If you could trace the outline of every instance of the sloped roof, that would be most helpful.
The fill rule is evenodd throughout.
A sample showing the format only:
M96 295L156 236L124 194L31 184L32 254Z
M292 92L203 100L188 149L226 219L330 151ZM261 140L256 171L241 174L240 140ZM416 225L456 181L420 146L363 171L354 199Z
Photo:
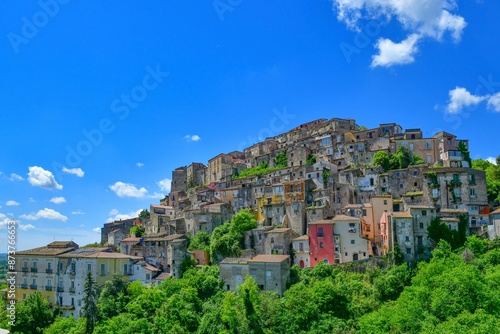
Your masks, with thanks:
M290 258L290 256L288 255L258 255L247 261L250 262L266 262L279 263L284 261Z

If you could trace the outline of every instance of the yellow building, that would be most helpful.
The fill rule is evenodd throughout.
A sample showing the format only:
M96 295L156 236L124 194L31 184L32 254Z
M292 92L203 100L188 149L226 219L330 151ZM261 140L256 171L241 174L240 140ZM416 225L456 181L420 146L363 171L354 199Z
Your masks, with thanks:
M54 241L46 246L22 251L16 252L16 281L17 285L16 292L16 300L23 300L29 295L35 292L40 292L44 298L48 300L49 305L53 306L57 297L57 282L59 282L61 273L58 269L60 267L59 256L77 249L78 245L71 241Z

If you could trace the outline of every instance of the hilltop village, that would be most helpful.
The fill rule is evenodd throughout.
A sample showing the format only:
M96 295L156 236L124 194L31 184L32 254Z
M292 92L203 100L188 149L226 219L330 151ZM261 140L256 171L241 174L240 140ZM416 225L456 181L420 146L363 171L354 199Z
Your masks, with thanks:
M81 316L84 279L88 271L94 273L100 286L117 272L146 284L160 284L164 279L181 277L183 260L191 256L199 266L218 263L225 290L235 291L247 275L252 275L261 289L284 293L292 264L310 268L321 262L333 265L382 257L396 251L408 262L428 258L435 245L428 235L428 227L437 216L448 229L494 238L500 230L500 211L490 212L487 196L485 172L471 168L468 140L443 131L426 138L420 129L405 129L393 122L369 129L359 126L354 119L318 119L238 151L217 154L206 163L193 162L172 171L171 193L158 203L150 205L148 219L129 219L104 224L101 234L101 247L80 248L73 242L54 242L44 247L18 252L17 281L21 283L15 297L21 299L34 290L41 290L45 298L59 306L65 315ZM188 249L190 240L203 230L209 234L244 209L257 220L257 227L244 232L244 246L239 257L210 256L205 250ZM129 233L134 226L142 226L145 235L139 236Z

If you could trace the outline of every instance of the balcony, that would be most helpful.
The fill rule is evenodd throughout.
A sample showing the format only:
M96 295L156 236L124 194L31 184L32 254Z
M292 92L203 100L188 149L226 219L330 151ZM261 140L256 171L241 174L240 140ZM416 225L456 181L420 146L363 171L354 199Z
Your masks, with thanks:
M45 286L45 290L48 291L52 291L53 287L52 289L52 286Z
M33 290L37 290L37 285L30 285L29 288Z
M21 284L20 287L21 285L21 289L28 289L28 284Z
M53 270L51 269L46 269L45 273L46 272L48 274L52 274L53 272Z
M70 286L69 291L71 293L75 293L75 288L73 287L71 288Z
M32 266L31 271L33 273L37 273L38 271L38 269L37 268L33 268Z
M57 288L57 292L64 292L64 287L62 286L58 286Z
M29 272L28 267L22 267L22 272L26 272L25 273Z

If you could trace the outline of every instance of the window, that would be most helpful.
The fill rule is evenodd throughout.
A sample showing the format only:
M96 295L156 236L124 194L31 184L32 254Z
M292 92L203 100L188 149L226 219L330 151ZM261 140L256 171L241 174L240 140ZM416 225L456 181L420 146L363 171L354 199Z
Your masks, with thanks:
M459 174L453 174L453 181L456 183L460 182L459 181Z
M374 184L374 179L372 178L370 178L370 186L373 186Z
M47 282L47 287L51 287L52 285L52 283L51 279L48 279Z
M303 251L304 250L303 247L303 243L299 243L299 251Z
M419 224L420 229L423 229L424 228L424 224L425 223L421 222Z
M348 232L351 233L355 233L356 231L356 224L354 223L350 223L349 226Z
M52 264L53 263L49 262L47 264L47 269L50 270L52 269Z
M407 255L411 255L411 248L406 248L406 253Z
M351 244L355 244L355 240L354 239L350 241Z
M416 176L418 175L418 171L413 171L413 175Z
M469 184L475 184L475 175L473 174L469 174Z
M418 247L422 247L423 245L423 238L422 236L418 236L417 239L417 243Z
M362 215L365 216L367 216L367 212L366 209L363 209L362 211Z
M319 242L319 248L324 248L324 246L323 242Z
M439 190L437 188L433 188L432 191L432 196L433 198L437 198L439 195Z
M74 297L72 297L71 300L71 306L72 306L76 305L74 303Z
M266 272L266 277L272 277L272 271L268 270Z
M417 187L418 186L418 182L414 182L414 187Z
M348 256L348 252L345 252L345 256Z
M403 183L399 184L399 188L401 189L405 186L402 184Z
M386 205L387 205L387 200L384 200L383 204Z
M147 273L146 276L146 282L149 282L150 281L150 277L151 277L149 273Z
M410 241L410 237L409 236L405 236L405 241L408 242Z
M461 197L461 189L459 188L455 188L454 187L453 192L456 198L457 197Z
M475 198L476 197L476 193L475 188L470 188L469 190L469 194L471 198Z
M229 291L230 289L230 285L226 285L226 290Z
M100 275L104 276L105 274L106 276L106 267L104 263L101 263L100 268Z
M323 237L324 235L323 229L324 228L320 227L319 226L317 236L319 237Z
M274 243L274 237L271 237L271 243Z
M73 272L73 274L76 270L76 264L77 263L73 262L71 264L71 272Z
M92 271L92 264L88 263L90 264L87 264L87 269L89 272Z

